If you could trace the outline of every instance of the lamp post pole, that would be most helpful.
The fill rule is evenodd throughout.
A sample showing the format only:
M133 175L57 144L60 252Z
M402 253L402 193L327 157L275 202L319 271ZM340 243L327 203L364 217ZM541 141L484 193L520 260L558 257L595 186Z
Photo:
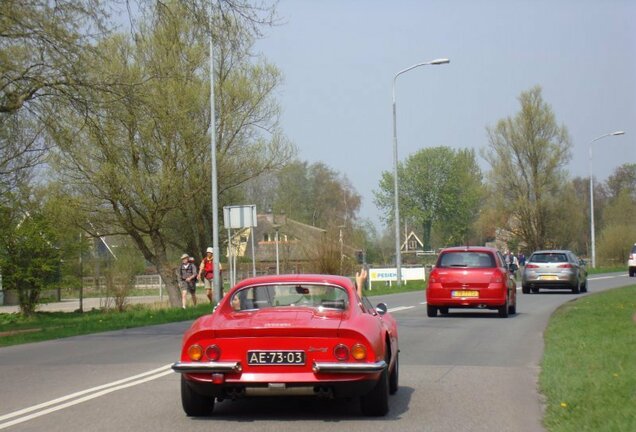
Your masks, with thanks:
M594 208L593 185L592 162L592 145L594 142L606 137L613 136L624 135L624 131L617 131L605 134L596 138L589 143L589 174L590 196L590 224L591 246L591 252L592 268L596 268L595 236L595 225Z
M400 241L399 197L398 162L397 132L396 119L396 105L395 90L397 78L404 73L421 66L447 64L451 60L442 58L426 62L418 63L398 72L393 78L392 95L393 132L393 164L394 186L394 203L395 243L396 265L396 285L401 285L401 264Z

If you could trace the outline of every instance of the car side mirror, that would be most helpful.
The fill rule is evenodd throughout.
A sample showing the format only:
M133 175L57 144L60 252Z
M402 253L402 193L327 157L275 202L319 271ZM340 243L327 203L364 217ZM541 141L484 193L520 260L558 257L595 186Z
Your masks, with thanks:
M378 303L376 306L376 310L378 314L383 315L387 313L388 309L387 305L384 303Z

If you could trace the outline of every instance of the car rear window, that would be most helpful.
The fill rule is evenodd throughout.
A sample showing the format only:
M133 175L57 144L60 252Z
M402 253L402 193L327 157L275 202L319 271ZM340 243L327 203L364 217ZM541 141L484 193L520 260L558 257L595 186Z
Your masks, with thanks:
M631 252L632 254L636 254L636 243L632 248Z
M567 255L563 253L541 253L537 254L533 254L529 262L540 263L557 263L568 262Z
M348 302L347 292L344 288L330 285L310 284L282 284L280 285L262 285L244 288L233 294L231 301L232 308L236 311L243 311L267 308L288 307L294 307L298 306L325 309L336 309L343 310L347 308Z
M437 263L437 267L444 268L491 268L496 267L494 257L489 252L482 252L458 251L456 252L450 252L442 253Z

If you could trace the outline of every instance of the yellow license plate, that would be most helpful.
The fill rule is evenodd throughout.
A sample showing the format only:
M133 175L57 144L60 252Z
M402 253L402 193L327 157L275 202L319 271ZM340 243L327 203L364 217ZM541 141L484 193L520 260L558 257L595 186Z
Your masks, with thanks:
M452 291L451 294L452 297L478 297L479 295L478 291L474 290L459 290L455 291Z
M554 275L544 275L539 277L541 278L539 279L544 280L558 280L558 277Z

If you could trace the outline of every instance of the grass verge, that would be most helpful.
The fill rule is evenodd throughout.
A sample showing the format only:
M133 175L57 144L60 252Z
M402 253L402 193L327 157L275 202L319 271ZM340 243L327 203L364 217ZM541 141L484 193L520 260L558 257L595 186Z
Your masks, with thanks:
M545 333L545 350L540 377L540 388L548 400L543 424L550 432L565 431L636 431L636 285L581 298L564 305L555 312Z
M17 313L7 314L0 314L0 346L4 346L55 339L72 336L173 322L192 320L211 311L209 303L186 309L176 308L160 308L150 305L130 305L125 312L94 310L82 313L76 312L37 312L28 318Z

